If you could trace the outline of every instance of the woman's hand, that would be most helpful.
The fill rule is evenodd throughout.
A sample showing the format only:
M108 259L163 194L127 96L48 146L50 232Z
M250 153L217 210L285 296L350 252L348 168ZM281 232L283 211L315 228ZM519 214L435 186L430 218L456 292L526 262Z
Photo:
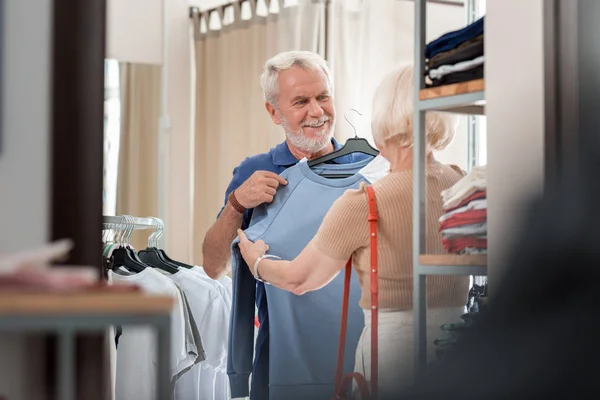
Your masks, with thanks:
M258 258L266 254L269 248L270 247L261 240L254 242L250 241L242 230L238 228L237 232L240 239L239 246L242 256L246 262L249 268L251 273L254 274L253 268L255 263Z

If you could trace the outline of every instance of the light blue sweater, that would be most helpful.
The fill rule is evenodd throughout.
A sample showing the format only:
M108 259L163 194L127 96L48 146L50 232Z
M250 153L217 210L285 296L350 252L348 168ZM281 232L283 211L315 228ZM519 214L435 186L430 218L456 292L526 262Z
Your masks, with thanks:
M269 398L273 400L316 399L328 400L332 396L338 346L343 286L343 274L339 274L332 282L322 289L298 296L270 285L265 285L268 303L269 335ZM287 260L295 258L314 236L325 215L333 203L346 189L358 187L360 182L365 180L357 171L369 162L371 158L351 164L328 164L309 168L306 162L301 162L280 174L288 181L288 185L280 187L272 203L255 208L250 226L245 232L251 241L262 239L270 246L269 254L277 255ZM248 366L252 365L252 337L238 329L241 320L253 320L254 310L252 305L252 315L239 315L249 313L251 307L237 307L234 301L232 312L237 326L231 330L228 368L233 392L237 391L235 385L248 385ZM363 325L363 314L358 305L360 294L358 279L354 275L351 287L349 316L345 358L345 372L353 371L355 350ZM240 254L237 239L232 244L232 262L234 278L248 268ZM348 178L334 179L323 178L316 173L325 172L346 172L356 174ZM253 369L261 367L254 364Z

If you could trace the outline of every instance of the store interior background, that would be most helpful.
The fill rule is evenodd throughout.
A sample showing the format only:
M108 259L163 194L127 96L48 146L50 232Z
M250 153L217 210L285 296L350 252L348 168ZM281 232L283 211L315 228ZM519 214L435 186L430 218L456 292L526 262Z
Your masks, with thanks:
M217 212L232 169L244 156L263 151L284 138L282 133L249 153L247 148L218 149L224 161L213 166L219 177L206 187L198 185L198 145L200 138L196 137L196 73L190 6L205 10L218 6L219 0L107 0L106 52L104 214L154 215L164 220L166 228L162 244L173 258L201 264L199 249L204 231ZM541 190L543 179L544 102L542 0L478 0L477 5L480 14L486 13L486 117L461 118L461 128L452 146L439 156L441 160L457 164L466 169L472 164L488 164L489 201L488 207L489 243L488 267L491 282L501 273L500 267L507 241L518 229L524 198ZM3 224L0 252L10 252L46 243L49 239L51 213L48 199L50 190L51 81L52 1L4 1L2 48L2 134L0 150L0 180L2 187L0 218ZM364 113L358 124L358 135L369 138L369 105L375 85L394 64L413 60L413 3L405 0L348 0L345 5L356 17L347 31L360 38L364 53L340 48L346 59L362 61L346 63L356 69L346 73L361 77L354 87L346 82L346 90L360 88L358 97L347 97L338 105L337 134L342 141L352 132L343 119L344 112L353 107ZM26 344L26 338L3 334L0 340L0 385L11 399L22 399L27 386L35 386L36 370L34 366L43 364L35 347ZM449 30L464 26L467 16L466 8L431 3L428 7L428 40ZM154 100L141 106L139 97L124 97L120 70L140 79L137 83L151 88ZM124 102L129 110L138 107L151 113L152 118L141 118L142 113L128 121L147 136L122 136ZM338 96L345 86L335 83ZM258 86L258 75L251 84ZM212 132L216 137L227 132ZM252 104L259 110L263 104ZM128 86L137 82L130 78Z

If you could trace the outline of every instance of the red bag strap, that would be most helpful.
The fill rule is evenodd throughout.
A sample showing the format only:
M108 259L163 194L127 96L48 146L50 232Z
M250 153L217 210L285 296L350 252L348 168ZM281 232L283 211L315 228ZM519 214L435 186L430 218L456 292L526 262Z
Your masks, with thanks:
M369 210L368 216L370 244L370 266L371 270L370 277L371 309L371 398L376 400L378 392L378 280L378 255L377 246L378 224L378 217L375 192L371 186L365 186L366 190ZM343 369L347 327L350 284L352 269L352 258L350 258L346 264L342 305L342 309L340 333L338 344L338 354L334 387L336 398L342 398L349 388L348 386L352 378L356 379L363 394L367 390L362 376L358 376L354 373L348 374L349 379L344 379Z
M377 237L378 233L378 216L375 193L372 186L366 186L366 190L368 198L369 212L368 217L370 232L370 265L371 269L370 278L371 304L371 397L377 400L378 390L378 311L379 307L378 296L378 241Z
M345 392L343 385L343 371L346 337L348 316L349 298L350 284L352 269L352 258L350 258L346 264L345 271L344 285L342 303L342 309L340 333L338 344L338 351L336 371L334 385L334 389L336 396L340 397L341 394Z

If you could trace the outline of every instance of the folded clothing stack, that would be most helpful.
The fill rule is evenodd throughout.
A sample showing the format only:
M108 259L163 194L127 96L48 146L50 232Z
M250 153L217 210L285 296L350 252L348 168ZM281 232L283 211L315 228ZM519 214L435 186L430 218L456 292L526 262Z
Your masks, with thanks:
M473 167L468 174L454 185L441 193L445 212L439 219L440 226L439 230L442 235L442 244L448 253L459 254L487 254L487 215L486 182L486 166Z
M479 19L463 29L447 33L431 42L425 47L426 71L426 87L432 87L484 78L484 16Z

